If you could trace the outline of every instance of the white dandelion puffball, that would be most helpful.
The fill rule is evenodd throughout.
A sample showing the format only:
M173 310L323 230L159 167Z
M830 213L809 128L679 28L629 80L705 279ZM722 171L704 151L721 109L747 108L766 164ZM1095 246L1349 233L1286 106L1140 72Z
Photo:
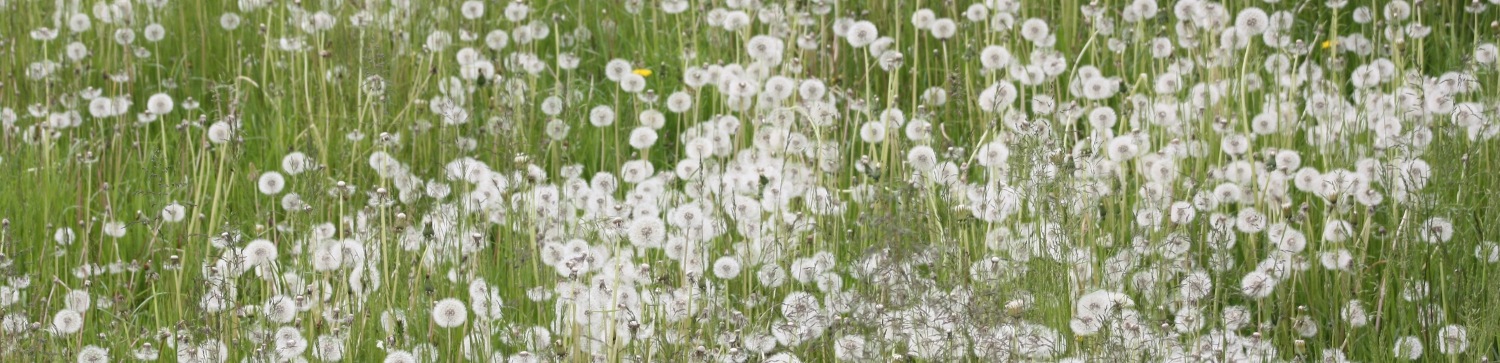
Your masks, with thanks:
M84 318L79 312L71 310L62 310L54 315L52 322L52 333L56 335L67 335L75 333L82 329L84 322Z
M164 39L166 32L165 27L160 24L149 24L144 28L143 33L146 39L151 42L156 42Z
M616 119L616 114L610 106L605 105L601 105L593 108L589 113L588 119L591 125L598 127L606 127L612 125Z
M639 150L648 148L654 145L658 138L658 134L652 127L646 126L640 126L633 130L630 135L628 140L631 147Z
M849 27L845 35L848 42L853 48L860 48L869 45L879 38L879 33L878 29L874 23L867 21L859 21Z
M165 221L174 223L182 221L186 215L186 208L176 202L174 202L162 208L160 216Z
M1468 335L1465 327L1458 325L1453 325L1449 324L1437 332L1438 348L1440 353L1452 355L1460 354L1466 351L1469 346Z
M1453 225L1446 218L1440 217L1434 217L1423 223L1420 233L1421 239L1427 242L1436 244L1449 241L1453 235Z
M646 79L642 75L634 73L628 73L621 76L619 82L622 91L629 93L636 93L645 89L646 85Z
M281 323L288 323L294 320L298 311L295 302L290 298L284 295L276 295L268 299L261 307L261 312L265 319L272 322Z
M79 290L71 290L65 295L64 300L65 309L81 313L85 312L92 306L92 297L87 291Z
M312 168L313 159L301 152L292 152L283 157L281 162L282 170L288 175L296 175Z
M221 144L229 141L233 137L234 131L232 126L228 123L221 121L211 124L207 131L207 136L210 142L217 144Z
M175 106L173 99L168 95L164 93L157 93L149 98L146 105L148 110L153 114L158 115L163 115L172 111Z
M254 266L263 266L275 261L278 255L277 246L268 240L262 239L258 239L247 244L243 251L247 264Z
M715 276L722 279L732 279L736 277L740 274L742 267L738 260L731 256L724 256L715 261L712 269Z
M108 357L109 353L108 349L103 348L93 345L89 345L79 350L77 357L77 363L105 363L109 361Z
M1418 337L1414 336L1406 336L1397 340L1393 349L1393 353L1395 357L1407 360L1414 361L1418 359L1423 355L1424 349L1424 345Z
M226 13L220 16L220 27L227 31L231 31L237 29L241 25L242 21L241 17L235 13Z
M385 363L416 363L417 359L414 355L405 351L391 350L382 362Z
M67 25L70 30L76 33L86 31L91 28L91 19L86 14L80 13L76 13L68 18Z
M1001 141L996 140L986 144L978 149L976 159L981 166L992 168L996 168L1005 165L1010 153L1009 148Z
M116 238L123 237L126 232L126 227L125 223L118 221L111 221L105 223L103 227L103 233L108 236Z
M628 241L634 245L644 247L659 247L666 238L666 230L664 222L659 218L652 216L637 217L629 224L627 232Z
M54 241L61 246L67 246L72 244L76 239L76 234L71 228L63 227L56 230L53 236Z
M981 65L987 69L1002 69L1008 66L1012 60L1012 55L1005 47L998 45L989 45L980 54Z
M926 172L934 169L938 162L937 156L934 150L930 146L916 146L908 152L908 163L917 170Z
M460 8L460 12L465 19L476 19L482 17L485 9L483 2L470 0L463 3Z
M271 195L279 194L285 187L285 179L280 173L273 171L269 171L262 174L259 178L257 184L258 189L262 194Z
M436 303L432 313L433 320L436 325L445 328L452 328L462 325L466 320L468 311L466 305L460 300L453 298L447 298Z
M953 37L957 31L957 26L956 22L949 18L942 18L934 21L929 29L933 37L940 39L947 39Z

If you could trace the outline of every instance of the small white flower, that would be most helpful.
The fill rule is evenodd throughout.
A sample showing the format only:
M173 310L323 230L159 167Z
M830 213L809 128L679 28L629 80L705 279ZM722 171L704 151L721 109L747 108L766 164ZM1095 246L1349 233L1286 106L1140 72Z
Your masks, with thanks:
M453 298L447 298L436 303L432 311L433 322L437 325L444 328L452 328L461 325L466 321L468 310L464 303L457 299Z

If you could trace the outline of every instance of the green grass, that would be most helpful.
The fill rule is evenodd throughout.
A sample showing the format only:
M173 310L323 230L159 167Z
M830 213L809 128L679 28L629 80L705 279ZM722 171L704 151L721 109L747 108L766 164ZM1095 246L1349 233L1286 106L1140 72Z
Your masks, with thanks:
M1352 132L1325 146L1309 145L1313 127L1333 122L1304 110L1314 90L1342 96L1360 126L1375 120L1349 81L1354 68L1385 57L1396 73L1372 91L1395 93L1413 76L1472 73L1477 91L1454 95L1454 103L1479 102L1486 118L1496 117L1500 72L1473 59L1477 44L1495 42L1495 9L1467 14L1462 0L1415 5L1412 20L1433 28L1429 36L1396 43L1381 35L1382 26L1354 23L1353 8L1388 1L1355 1L1336 11L1317 1L1226 1L1230 16L1248 6L1295 12L1287 35L1310 48L1305 54L1267 47L1260 36L1213 68L1219 34L1201 34L1199 47L1175 48L1171 59L1153 59L1147 44L1160 35L1178 44L1171 2L1137 25L1121 21L1122 1L1098 2L1117 23L1112 35L1096 31L1074 1L1025 3L1014 15L1016 28L1029 17L1048 21L1068 69L1034 86L1017 85L1016 113L1050 120L1039 132L979 108L980 91L1011 75L981 70L980 51L1001 44L1026 65L1040 49L1017 34L962 19L969 1L839 0L830 13L774 25L759 20L736 32L707 24L711 9L728 6L725 1L694 1L680 14L665 14L657 1L528 1L530 15L520 23L505 19L506 1L486 1L483 18L465 19L457 1L413 2L409 10L394 10L390 0L279 2L247 12L235 2L175 1L159 8L137 2L128 25L102 23L85 3L92 26L75 34L50 0L0 0L0 106L20 116L0 131L0 257L0 286L24 286L0 311L27 319L20 331L0 329L0 361L75 361L86 345L107 348L110 361L136 361L131 352L150 344L165 362L184 362L181 347L215 341L227 344L228 361L266 361L277 353L261 335L289 326L314 345L320 336L336 337L347 362L383 361L391 350L436 352L439 362L513 357L524 351L545 361L716 361L744 354L756 362L785 351L807 362L833 362L838 338L856 334L868 340L866 361L987 361L971 354L979 331L1045 325L1066 344L1062 350L1032 360L1157 361L1176 343L1189 350L1222 324L1225 307L1245 306L1252 322L1232 333L1266 340L1276 360L1318 360L1331 350L1363 363L1393 361L1396 339L1414 335L1426 346L1422 361L1473 362L1500 358L1500 287L1495 264L1476 258L1476 248L1500 235L1494 197L1500 181L1500 148L1493 139L1472 140L1448 115L1400 116L1403 135L1426 126L1432 143L1378 148L1375 132ZM737 193L757 202L774 180L767 171L747 189L709 197L707 212L725 225L722 235L699 242L708 268L694 276L662 248L638 249L600 226L630 223L630 216L577 215L565 224L537 212L534 189L565 185L564 168L580 167L583 180L640 159L669 174L685 156L683 135L723 114L737 117L742 125L727 143L732 150L752 149L770 109L739 110L715 87L690 88L683 79L690 68L753 62L744 43L759 34L783 35L786 53L770 74L823 81L837 94L840 117L832 126L813 127L796 94L776 106L799 109L794 131L841 154L825 171L810 153L777 155L806 167L808 188L825 187L845 203L844 212L821 215L805 196L756 217L765 230L744 229L724 209ZM1243 182L1250 199L1199 212L1194 222L1142 228L1135 213L1152 202L1137 192L1150 182L1137 162L1120 163L1116 174L1093 177L1084 171L1104 145L1073 153L1090 134L1137 132L1149 138L1142 154L1179 142L1203 142L1204 154L1179 160L1167 201L1185 201L1226 181L1215 170L1237 160L1263 162L1266 148L1297 150L1305 167L1352 170L1366 157L1390 166L1415 157L1430 165L1431 180L1400 203L1389 179L1373 180L1385 201L1370 208L1291 189L1286 205L1265 198L1263 183ZM798 290L829 297L815 282L766 287L748 260L737 278L715 278L710 265L758 240L776 250L766 262L788 269L799 259L830 252L845 291L861 302L806 342L750 354L744 341L784 323L782 299ZM605 303L598 313L631 317L576 324L552 300L532 301L527 292L573 282L594 290L595 275L617 285L616 275L586 271L573 279L541 261L544 243L576 240L635 257L623 269L646 269L639 281L614 286L604 296L620 299L620 292L693 295L693 318L671 319L670 305L648 301L627 315ZM1311 267L1290 274L1264 299L1241 292L1241 279L1274 250L1264 233L1237 233L1235 246L1217 252L1205 241L1212 213L1232 215L1250 207L1307 235L1307 249L1295 255ZM974 218L963 190L913 175L906 152L923 144L960 167L956 178L968 183L1002 182L1020 192L1018 212L997 223ZM1097 335L1076 334L1069 326L1080 298L1099 289L1125 293L1153 348L1130 347L1116 320ZM500 223L462 203L475 185L445 178L445 163L469 156L510 177ZM1188 102L1194 83L1228 84L1219 102L1184 112L1182 131L1130 119L1131 96ZM504 302L503 318L443 329L431 316L435 302L450 297L470 303L469 281L485 279ZM1243 157L1225 153L1211 124L1221 120L1241 134L1270 97L1297 103L1279 131L1257 137ZM929 357L886 327L896 311L942 310L941 348L966 353L958 357ZM277 262L225 280L206 268L225 256L209 240L226 234L238 248L262 238L278 247ZM877 58L832 33L837 18L871 21L903 57L896 71L882 71ZM312 230L325 223L335 230L333 238L363 245L367 263L325 271L314 270ZM401 201L397 178L382 177L369 162L373 153L386 152L416 177L452 187L448 197ZM1112 131L1035 112L1029 98L1041 94L1082 107L1112 106L1121 116ZM888 108L932 122L932 138L915 142L894 128L883 143L862 142L860 127ZM1277 85L1262 64L1275 54L1320 66L1327 84ZM1068 81L1086 64L1122 81L1116 95L1099 101L1069 94ZM295 322L274 323L258 308L274 295L302 296L304 282L324 286ZM452 78L466 89L467 123L449 126L428 106ZM661 100L647 103L604 77L610 59L629 60ZM73 289L93 296L80 331L58 335L47 330ZM534 22L548 27L547 37L494 50L484 46L486 33ZM626 141L646 109L663 110L667 119L654 146L637 151ZM91 88L134 101L123 116L93 117L79 92ZM942 41L913 26L911 13L923 7L958 22L957 35ZM1152 82L1178 58L1199 61L1179 92L1158 96ZM463 81L456 51L471 46L495 64L496 76ZM597 340L588 330L601 323L610 331L632 318L654 333L644 340ZM1214 281L1208 296L1192 304L1177 299L1181 277L1201 269ZM980 167L973 152L994 139L1007 143L1011 154L1005 171ZM309 33L292 21L296 7L337 17L333 29ZM1454 355L1439 352L1440 330L1449 323L1467 329L1467 349ZM1422 242L1422 224L1434 216L1452 221L1453 239L1442 243ZM658 216L688 202L693 182L670 180ZM1135 236L1147 241L1124 276L1107 277L1108 260L1132 249ZM1373 52L1362 56L1322 44L1355 32L1369 38ZM136 119L158 92L173 97L176 109L146 124ZM1206 327L1178 333L1175 311L1193 304L1202 310ZM1191 236L1190 251L1173 259L1154 253L1173 232ZM28 108L51 114L77 110L82 124L53 130ZM1325 270L1317 253L1343 248L1354 259L1348 271ZM270 196L257 190L258 177L271 170L287 174L285 190ZM1334 219L1352 222L1354 235L1344 242L1324 241L1322 230ZM317 166L296 176L282 171L285 154L305 152ZM1356 298L1370 313L1368 325L1351 327L1340 312ZM597 105L610 105L618 115L613 127L592 127L587 115ZM234 120L242 125L228 143L210 142L209 125ZM229 310L211 312L200 303L208 293L233 290ZM453 231L425 224L445 205L458 206ZM970 269L985 263L1011 265L1008 278L980 279ZM350 17L363 9L400 22L355 28ZM666 112L665 99L684 90L695 100L687 113ZM454 43L437 53L423 49L430 33L450 33ZM987 234L1000 227L1017 235L998 250L987 247ZM44 58L59 63L52 75L32 80L28 69ZM546 68L532 75L515 64L517 54L535 55ZM1402 289L1416 280L1429 284L1428 296L1408 302ZM919 96L932 86L947 90L948 103L933 106ZM187 219L165 222L159 212L174 202L186 207ZM567 137L553 141L544 130L553 118L571 126ZM287 193L298 193L310 207L298 212L281 207ZM807 9L819 1L767 1L756 6ZM540 104L552 95L565 100L560 115L547 115ZM1299 335L1293 318L1314 318L1316 334ZM73 41L90 51L81 61L62 56ZM1049 223L1058 232L1021 239L1037 223ZM551 341L526 341L524 330L549 329ZM59 31L54 40L38 41L29 34L43 26ZM243 17L236 30L218 26L226 11ZM147 23L165 27L164 40L145 40ZM112 38L123 27L137 34L129 48ZM77 233L71 245L53 242L60 227ZM576 70L557 67L564 52L580 58ZM1238 82L1251 73L1267 84L1255 91ZM1442 323L1426 324L1420 313L1439 307ZM381 95L361 90L375 76L385 85ZM384 315L404 312L405 323L384 327ZM124 236L108 236L105 223L124 222ZM610 196L625 201L634 185L622 183ZM802 35L818 40L817 51L797 48ZM280 48L288 37L306 44L300 52ZM1232 258L1232 268L1210 269L1217 258ZM78 273L83 265L107 270L91 277ZM851 99L866 102L868 112L853 111ZM854 200L862 185L871 191L867 201ZM728 166L738 157L721 155L711 159ZM298 358L321 362L310 348ZM1091 197L1096 184L1111 192Z

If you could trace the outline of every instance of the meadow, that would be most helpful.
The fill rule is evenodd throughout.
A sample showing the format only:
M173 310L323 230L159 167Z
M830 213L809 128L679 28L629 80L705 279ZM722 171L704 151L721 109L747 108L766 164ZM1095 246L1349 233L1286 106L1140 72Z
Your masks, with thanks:
M1500 70L1500 0L289 0L0 0L0 362L381 363L702 362L1491 362L1500 358Z

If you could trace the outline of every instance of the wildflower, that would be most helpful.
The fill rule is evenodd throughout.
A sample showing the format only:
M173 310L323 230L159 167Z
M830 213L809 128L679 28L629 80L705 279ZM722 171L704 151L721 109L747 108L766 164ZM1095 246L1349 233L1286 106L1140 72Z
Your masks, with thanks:
M640 126L633 130L629 136L628 143L634 148L639 150L648 148L656 143L658 136L654 128L646 126Z
M160 24L153 23L146 26L143 31L144 36L148 42L156 42L164 39L167 30Z
M99 347L94 345L88 345L79 350L77 357L77 363L106 363L109 361L108 356L108 349Z
M661 219L651 216L633 218L629 226L628 239L631 244L642 247L659 247L666 238L666 230L665 225Z
M965 18L970 22L981 23L985 22L989 16L989 8L981 3L976 3L970 5L963 13Z
M779 62L783 55L784 47L784 42L780 39L775 37L764 35L758 35L751 38L746 44L747 55L754 59L773 63ZM643 76L649 76L651 71L642 69L636 72L644 71Z
M478 19L484 15L484 3L479 1L470 0L463 3L460 7L460 12L463 17L467 19Z
M1012 57L1011 53L1005 47L998 45L991 45L984 48L980 54L980 61L982 66L986 69L1004 69L1011 63Z
M1484 241L1475 246L1474 256L1482 262L1491 263L1500 262L1500 245L1492 241Z
M144 342L142 346L132 351L131 356L139 360L146 361L154 361L159 358L160 352L148 342Z
M55 335L69 335L78 332L83 327L84 321L83 317L78 311L64 309L56 313L53 318L50 331Z
M222 121L211 124L207 131L207 138L211 143L220 144L227 142L234 136L234 128L229 123Z
M1405 1L1401 0L1397 0L1386 3L1384 10L1384 14L1387 19L1391 19L1397 21L1403 21L1409 18L1412 14L1411 5Z
M1241 292L1253 299L1259 300L1269 296L1272 292L1277 283L1275 278L1261 271L1253 271L1245 276L1242 280L1241 285Z
M1469 346L1468 338L1466 329L1462 326L1456 325L1447 325L1440 329L1436 335L1437 343L1439 352L1445 354L1454 355L1461 354L1466 351Z
M298 310L291 298L283 295L275 295L268 299L262 306L261 311L262 315L269 321L279 323L290 323L294 318Z
M1299 253L1306 247L1307 243L1305 235L1299 231L1290 227L1284 223L1276 223L1267 228L1266 231L1268 241L1280 251L1288 253Z
M1423 223L1419 232L1421 239L1427 242L1436 244L1449 241L1452 237L1453 233L1453 228L1452 223L1445 218L1441 217L1433 217Z
M1494 64L1500 57L1500 47L1498 47L1492 43L1484 43L1477 46L1473 54L1473 58L1477 64Z
M105 235L116 238L123 237L127 231L125 223L118 221L112 221L104 223L102 230Z
M289 360L302 354L308 347L308 343L297 328L289 326L278 329L273 336L273 343L274 351L282 360Z
M324 362L333 362L340 361L344 355L344 339L329 335L320 335L316 341L313 352L313 356Z
M164 115L171 112L174 108L174 102L170 96L164 93L158 93L149 98L146 105L148 110L155 115Z
M835 340L834 345L834 350L835 358L841 361L859 361L868 358L865 350L866 346L866 339L860 335L844 335Z
M665 0L661 3L663 11L668 14L678 14L687 10L691 4L686 0Z
M130 28L120 28L115 31L113 39L119 44L128 46L134 42L136 35L134 30Z
M719 26L728 31L735 32L747 27L751 24L751 17L744 11L736 10L726 12L720 21Z
M1235 22L1235 27L1240 33L1251 36L1258 35L1266 31L1269 27L1269 17L1265 11L1255 7L1250 7L1241 10L1236 17Z
M1353 257L1351 253L1346 249L1340 249L1333 251L1323 252L1319 254L1320 262L1326 269L1347 271L1352 267Z
M879 37L878 30L874 23L867 21L858 21L851 25L845 33L844 36L850 45L855 48L861 48L871 44Z
M692 96L687 93L682 91L678 91L671 94L667 99L666 103L668 110L674 113L682 113L687 111L694 103Z
M863 123L859 130L860 139L868 143L880 143L884 141L886 137L887 128L883 122L875 121Z
M78 33L86 31L91 28L91 19L86 14L80 13L75 13L69 17L66 24L73 33Z
M459 299L447 298L436 303L432 312L433 322L437 325L444 328L452 328L463 324L467 317L467 308Z
M84 59L90 54L87 46L80 42L73 42L64 47L64 53L68 59L76 61Z
M937 156L934 150L930 147L924 145L912 148L907 155L908 163L914 168L919 171L931 171L938 164Z
M937 18L935 12L929 9L924 8L914 11L910 21L916 29L929 29Z
M505 18L512 22L519 22L527 18L529 14L530 7L524 3L520 2L513 2L508 5L504 11Z
M821 100L826 93L827 89L826 85L821 80L813 79L809 79L801 82L798 86L798 95L802 97L803 100L810 101L816 101Z
M54 232L53 239L56 243L62 246L67 246L72 244L75 240L76 236L72 229L67 227L61 227Z
M1206 321L1200 308L1193 306L1187 306L1179 308L1175 314L1174 323L1177 331L1183 333L1189 333L1199 331L1206 325Z
M285 179L280 173L273 171L266 171L259 178L257 184L258 189L262 194L271 195L279 194L285 187Z
M1249 310L1243 306L1235 305L1224 307L1222 312L1223 322L1226 329L1231 330L1238 330L1251 323L1251 315Z
M1187 301L1196 301L1208 296L1212 289L1212 281L1209 275L1204 272L1194 272L1183 278L1180 284L1180 296Z
M643 160L633 160L625 163L621 166L620 174L625 182L632 183L642 183L655 174L654 167L649 161Z
M1092 100L1101 100L1109 98L1115 95L1119 87L1119 83L1111 78L1099 76L1082 80L1082 93L1085 98Z
M732 279L738 276L741 271L741 266L738 260L731 256L726 256L718 259L714 262L712 270L715 276L722 279Z
M943 18L933 21L930 27L930 31L933 37L939 39L948 39L954 36L957 31L957 24L951 18Z
M785 270L776 264L765 264L758 269L756 275L757 281L763 286L769 288L775 288L780 286L787 281L787 276Z
M652 130L653 134L658 130L665 127L666 118L664 114L654 109L648 109L643 111L638 115L638 119L643 126Z
M1021 36L1025 39L1034 42L1039 42L1048 35L1050 34L1050 30L1046 21L1036 18L1030 18L1023 22L1021 28Z
M551 119L546 125L544 131L547 137L555 141L560 141L566 138L571 128L568 124L559 119Z
M1420 358L1423 354L1424 349L1423 344L1419 338L1415 336L1405 336L1397 339L1393 351L1396 358L1414 361Z
M86 312L90 307L93 299L87 291L79 290L74 289L68 292L64 298L65 309L81 313Z
M999 112L1009 108L1018 96L1017 90L1013 84L1007 81L1001 81L992 85L981 92L978 97L978 102L980 109L986 112Z
M263 266L275 261L277 257L277 249L275 245L268 240L262 239L257 239L246 245L243 252L246 258L246 264L253 266Z
M645 89L646 83L644 76L633 71L631 73L622 75L619 80L621 90L630 93L636 93Z
M790 353L783 352L771 356L767 358L764 362L769 363L803 363L800 359Z

